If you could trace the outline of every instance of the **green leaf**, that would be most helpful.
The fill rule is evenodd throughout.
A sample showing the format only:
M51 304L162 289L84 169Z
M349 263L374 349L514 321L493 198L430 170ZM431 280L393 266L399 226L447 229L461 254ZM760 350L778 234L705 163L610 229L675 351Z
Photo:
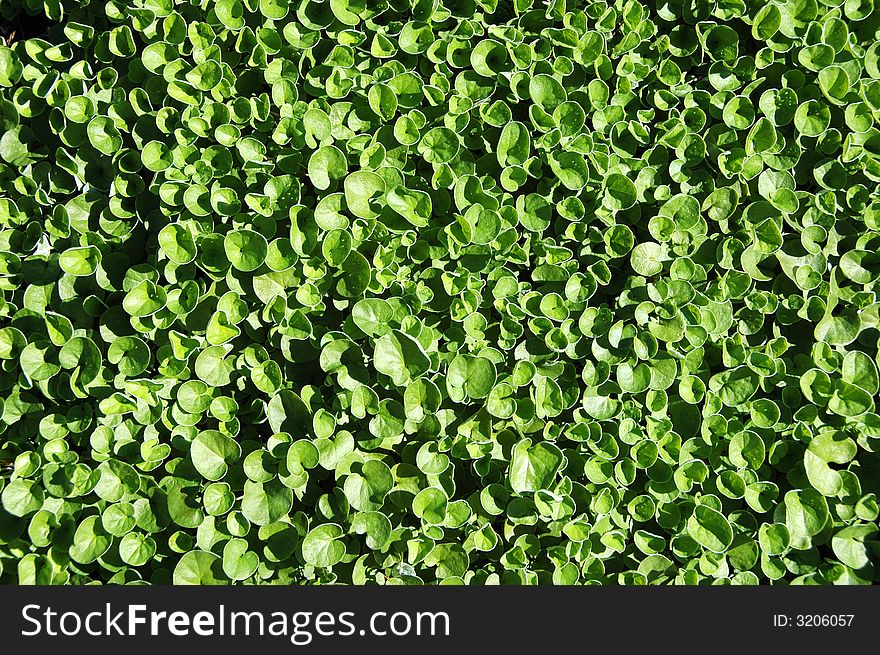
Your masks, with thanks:
M450 129L445 127L437 127L431 129L423 135L418 145L418 152L428 162L436 165L451 161L458 153L461 145L458 137L456 133Z
M386 198L389 207L416 227L424 227L428 225L432 214L432 204L430 195L424 192L415 190L408 190L401 186L397 186L389 191Z
M389 323L394 315L394 311L391 305L383 299L373 298L358 301L352 308L352 319L356 326L368 336L381 336L390 330Z
M784 524L778 523L761 525L758 534L761 549L767 556L775 556L784 554L789 547L790 537L788 529Z
M393 330L384 334L376 341L373 359L375 368L378 372L389 376L395 385L402 386L419 377L430 369L431 362L419 342L408 335L398 330Z
M224 249L226 256L233 267L242 272L248 272L256 270L265 262L268 252L268 242L262 234L249 229L231 230L224 238Z
M853 342L862 328L860 316L854 312L845 312L837 316L828 315L815 326L814 333L815 338L832 346L846 346Z
M731 525L724 515L712 508L705 505L697 505L687 523L688 534L703 547L714 553L723 553L731 546L733 539L733 533Z
M122 302L123 307L127 313L134 317L145 317L155 313L166 306L167 299L167 295L164 289L151 281L145 279L132 288L125 296Z
M149 170L155 172L160 172L166 170L172 166L174 162L172 153L168 146L160 141L149 141L144 147L141 153L141 158L144 166Z
M637 191L635 186L631 180L625 176L620 174L615 173L608 176L605 181L605 202L612 210L627 210L635 204L637 197Z
M564 88L560 82L552 76L545 74L539 74L532 77L529 82L528 89L529 95L533 102L542 109L547 112L551 112L559 105L567 99L567 95Z
M523 439L515 445L511 458L509 478L511 488L518 493L535 492L549 487L562 465L564 458L562 452L552 444L540 442L533 445L531 439Z
M79 277L85 277L93 275L100 264L101 258L100 250L95 245L66 249L59 257L59 264L66 273Z
M503 167L514 165L522 165L527 161L530 155L531 141L528 128L520 122L513 121L506 124L502 130L498 143L496 153L498 164Z
M144 566L155 556L157 549L155 540L151 537L135 533L129 533L122 537L119 544L119 552L121 560L130 566L137 567Z
M169 260L177 264L187 264L191 262L195 259L197 252L197 248L192 236L188 229L183 225L175 223L171 223L162 228L158 236L159 245Z
M808 100L798 106L795 113L794 120L795 127L803 136L812 137L818 137L829 128L831 116L829 108L818 100Z
M109 156L115 154L122 146L123 140L119 132L112 119L106 116L96 116L89 121L87 128L87 132L89 141L93 147L103 154Z
M42 507L44 500L43 489L32 480L16 479L6 485L2 492L2 507L10 514L17 517L24 517L35 513Z
M709 388L717 394L725 405L733 407L741 405L751 399L758 389L760 378L748 367L741 366L715 375L709 381Z
M376 460L369 460L362 465L359 472L354 472L346 478L343 488L346 496L353 507L358 510L367 511L372 511L380 509L384 503L385 497L393 486L393 478L390 470L383 462Z
M17 125L6 130L0 139L0 159L15 167L25 167L38 161L44 157L34 143L34 136L32 130L26 126Z
M416 516L420 518L426 523L432 525L439 525L445 520L447 508L447 499L446 495L442 490L435 487L429 487L420 491L413 500L413 511Z
M313 566L321 568L330 568L343 559L346 551L345 545L341 540L344 532L338 524L330 523L314 527L304 538L302 544L302 551L305 561Z
M23 65L14 50L5 46L0 46L0 86L7 87L11 87L15 85L21 77L23 70Z
M344 181L345 200L347 207L355 216L367 219L374 218L378 215L377 202L384 197L386 186L385 180L375 173L368 171L357 171L348 175Z
M834 553L842 563L856 570L863 569L871 564L873 555L870 542L876 542L877 530L876 526L866 525L853 525L845 528L835 533L831 542Z
M256 525L263 526L276 522L286 517L292 508L293 492L276 479L265 483L249 481L244 482L244 494L242 500L242 512L247 519Z
M662 271L664 266L664 262L666 258L663 246L657 243L651 242L637 243L631 252L630 261L633 270L638 274L648 277L656 275Z
M228 469L228 465L238 459L242 453L239 445L229 437L216 430L206 430L199 433L193 441L190 452L193 464L196 469L205 479L214 481L223 479Z
M484 39L477 43L470 54L470 62L471 66L477 73L486 77L493 77L504 70L507 66L509 57L506 49L503 44L492 39Z
M99 515L87 516L77 527L69 551L71 559L80 564L91 564L104 555L110 548L112 544L112 536L106 532L101 524Z
M329 145L320 148L313 153L309 159L308 166L308 172L310 180L315 187L322 190L328 189L333 181L345 178L348 170L348 164L344 153L335 146Z
M457 402L461 402L468 398L473 399L484 398L488 395L495 383L496 377L496 370L494 364L484 357L463 355L458 355L451 361L446 377L447 390L451 399Z
M217 585L228 584L227 579L224 573L221 558L216 554L199 550L193 550L184 554L178 561L173 572L173 584L178 585Z
M789 531L791 539L791 548L798 550L805 550L811 547L813 538L823 530L829 518L828 508L825 498L817 491L809 489L799 491L795 490L788 491L784 498L784 503L779 505L776 510L777 522L784 522Z

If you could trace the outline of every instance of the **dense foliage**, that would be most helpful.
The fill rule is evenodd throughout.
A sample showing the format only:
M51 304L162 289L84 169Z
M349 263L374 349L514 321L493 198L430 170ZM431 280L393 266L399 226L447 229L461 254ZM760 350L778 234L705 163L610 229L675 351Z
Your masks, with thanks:
M10 34L0 50L0 460L5 460L0 517L0 580L7 582L617 584L871 583L877 580L880 417L877 413L880 267L880 14L871 0L550 0L3 0L2 15L22 25L28 12L49 18L44 34Z

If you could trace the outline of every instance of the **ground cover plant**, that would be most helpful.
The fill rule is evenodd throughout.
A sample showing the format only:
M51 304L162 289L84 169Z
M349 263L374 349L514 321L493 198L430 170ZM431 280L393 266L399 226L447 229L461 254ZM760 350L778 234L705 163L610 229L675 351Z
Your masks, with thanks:
M880 12L871 0L625 0L595 2L514 0L2 0L0 60L0 581L8 583L556 584L869 584L877 582L880 418L877 413L880 249Z

